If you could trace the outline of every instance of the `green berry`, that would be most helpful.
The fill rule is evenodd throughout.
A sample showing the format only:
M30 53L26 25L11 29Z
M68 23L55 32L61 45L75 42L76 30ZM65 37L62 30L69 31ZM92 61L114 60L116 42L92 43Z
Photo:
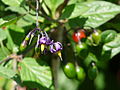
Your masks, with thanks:
M97 67L95 63L95 62L92 61L90 64L90 66L88 70L88 75L91 80L93 80L97 77L98 71Z
M85 78L86 75L84 69L81 67L78 66L76 67L77 79L82 82Z
M100 36L101 31L98 31L98 30L92 33L92 39L93 43L95 46L99 45L99 44L101 40L101 34Z
M76 70L74 64L69 62L69 63L66 64L63 69L65 74L68 78L75 78L76 76Z
M76 48L76 52L79 57L83 59L88 55L88 48L86 44L84 43L80 43L82 44L77 44L75 48Z

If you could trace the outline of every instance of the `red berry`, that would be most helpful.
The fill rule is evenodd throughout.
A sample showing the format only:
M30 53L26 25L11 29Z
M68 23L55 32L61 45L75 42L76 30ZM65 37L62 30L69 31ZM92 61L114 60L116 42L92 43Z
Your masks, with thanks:
M86 38L86 35L84 31L82 30L80 30L78 31L74 33L73 33L72 37L75 42L80 42L78 41L84 38Z

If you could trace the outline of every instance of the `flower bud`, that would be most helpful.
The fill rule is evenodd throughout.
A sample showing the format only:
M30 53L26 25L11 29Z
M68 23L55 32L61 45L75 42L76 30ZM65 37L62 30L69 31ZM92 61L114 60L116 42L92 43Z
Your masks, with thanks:
M20 46L20 50L22 51L26 48L28 41L26 40L24 40Z

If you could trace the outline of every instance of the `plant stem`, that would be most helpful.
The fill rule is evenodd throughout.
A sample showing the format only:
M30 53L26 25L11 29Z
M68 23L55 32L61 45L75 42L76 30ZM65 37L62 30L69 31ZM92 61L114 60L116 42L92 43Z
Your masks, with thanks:
M3 62L6 62L12 59L11 57L7 57L7 58L1 61L0 62L1 65Z
M52 75L54 87L54 90L58 90L58 72L60 61L58 59L58 57L57 59L54 55L52 58Z
M59 76L58 75L60 63L60 59L54 55L53 54L52 61L52 73L54 86L54 90L58 90L59 85L58 87L58 82L59 78L58 80ZM58 27L58 31L57 29L58 32L54 34L58 34L57 41L63 42L62 41L63 37L63 33L64 29L63 31L64 27L60 25Z
M36 0L36 27L38 28L39 25L38 18L39 6L39 0Z

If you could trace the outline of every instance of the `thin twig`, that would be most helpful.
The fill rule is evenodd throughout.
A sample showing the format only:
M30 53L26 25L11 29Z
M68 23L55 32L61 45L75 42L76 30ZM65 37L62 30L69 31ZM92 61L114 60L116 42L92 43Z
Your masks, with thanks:
M39 0L36 0L36 27L38 28L39 25L38 18L39 6Z
M7 58L1 61L0 60L0 64L1 64L10 60L14 58L8 57Z
M52 68L51 66L52 70L52 75L54 87L54 90L58 90L59 86L58 87L59 74L58 74L60 63L60 59L54 55L52 57L52 63L51 61L52 65ZM55 33L53 33L58 35L56 39L58 39L56 40L62 42L63 40L63 36L64 26L63 25L59 25L57 29L59 30Z
M0 60L0 64L5 63L3 62L8 62L10 60L14 59L18 61L21 61L22 59L22 57L23 55L12 54L10 55L5 59L1 61Z

